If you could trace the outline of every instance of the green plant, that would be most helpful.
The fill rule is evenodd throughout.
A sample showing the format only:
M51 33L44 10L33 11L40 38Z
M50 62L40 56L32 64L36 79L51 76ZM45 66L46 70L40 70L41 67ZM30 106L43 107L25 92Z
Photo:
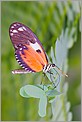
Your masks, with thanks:
M1 92L1 104L2 102L1 109L1 119L4 121L32 121L43 120L47 121L52 119L53 120L57 120L61 118L61 116L65 121L67 116L62 117L62 114L62 113L66 115L66 109L67 111L71 110L73 115L73 121L80 120L80 116L78 119L78 115L81 113L77 114L79 109L73 109L76 108L78 104L79 106L80 104L80 80L81 82L80 75L80 54L81 36L79 26L81 27L79 23L80 23L80 5L81 5L79 1L46 1L42 2L36 1L38 2L28 1L29 2L23 1L2 1L1 4L1 34L2 38L1 43L1 57L2 55L1 61L2 59L1 68L2 75ZM19 75L13 75L11 72L12 69L19 68L19 66L15 59L14 55L14 51L11 43L9 37L9 32L8 32L10 24L17 21L21 22L28 26L33 30L40 40L44 47L50 59L50 58L56 63L52 57L53 57L53 53L50 54L50 49L52 50L51 52L55 52L55 42L60 35L63 28L63 31L64 35L67 27L69 32L67 39L72 33L72 37L67 41L69 46L69 51L67 61L69 64L68 73L70 74L68 78L68 79L65 80L60 82L60 86L58 90L58 91L63 92L59 100L55 101L51 105L49 104L48 103L46 116L43 118L39 117L37 113L37 109L38 99L24 99L20 96L18 92L21 87L26 85L27 83L30 84L39 84L42 76L40 73L35 74ZM50 84L49 78L49 80L45 78L45 82L44 83ZM57 101L59 106L60 104L60 109L56 108ZM71 108L70 109L70 104L67 102L67 98L71 103ZM66 83L63 81L68 81L69 83L64 84ZM66 67L66 69L62 69L63 71L67 69ZM65 103L65 107L63 103L63 101ZM68 105L67 110L66 108L67 104ZM60 97L58 96L57 100ZM61 107L62 111L60 112ZM53 48L49 48L52 46ZM59 64L57 65L61 67ZM52 109L51 111L51 107L52 105ZM55 76L55 71L54 74Z
M52 106L52 112L54 116L53 115L52 120L60 120L64 121L66 120L70 121L72 118L72 114L73 113L69 112L70 107L70 103L68 102L67 101L66 97L68 86L66 82L64 85L64 87L62 87L62 85L65 81L65 78L61 76L61 73L60 76L60 80L58 76L56 80L54 79L55 84L56 82L60 82L57 88L51 87L51 85L50 84L44 85L39 85L35 86L33 85L29 85L23 86L20 90L20 95L27 98L34 97L34 98L38 98L40 99L39 102L39 115L42 117L46 116L46 113L47 99ZM65 34L63 31L60 37L60 39L57 39L55 47L55 50L52 47L51 50L51 55L52 63L55 63L58 67L62 67L59 69L61 69L65 72L67 72L68 67L67 60L68 49L69 49L68 43L72 37L72 33L73 34L72 32L69 37L68 35L69 35L68 31L69 32L67 28L65 32ZM51 81L50 74L46 73L47 76L50 81ZM55 107L54 108L53 106L53 102L55 106L56 106L56 116L55 113L53 110L54 109L55 111ZM56 77L56 73L53 69L52 71L54 75L55 74ZM63 115L62 117L61 115L59 110L61 110L61 112ZM55 51L55 55L54 56L54 51ZM54 100L56 102L54 103ZM60 102L61 100L61 104ZM64 94L61 94L62 93ZM43 106L45 107L42 107Z

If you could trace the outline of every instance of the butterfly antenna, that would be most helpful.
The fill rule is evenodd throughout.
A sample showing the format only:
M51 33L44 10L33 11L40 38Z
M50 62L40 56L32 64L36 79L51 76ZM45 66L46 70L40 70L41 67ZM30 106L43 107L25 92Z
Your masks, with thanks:
M55 65L60 72L67 77L69 76L63 72L60 68Z

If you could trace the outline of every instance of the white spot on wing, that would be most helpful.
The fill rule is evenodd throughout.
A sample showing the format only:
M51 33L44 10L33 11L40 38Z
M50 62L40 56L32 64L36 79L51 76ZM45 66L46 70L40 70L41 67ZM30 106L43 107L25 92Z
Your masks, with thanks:
M36 41L36 38L33 39Z
M23 46L24 49L27 47Z
M11 28L14 28L14 26L11 26Z
M20 31L24 31L22 27L21 27L17 29Z
M16 26L16 24L13 25Z
M13 36L13 33L10 33L11 36Z
M18 31L16 30L11 31L14 33L18 33Z
M25 30L27 29L23 26L22 28Z
M26 71L28 68L25 68Z
M18 49L18 48L15 44L15 48Z
M22 50L22 48L19 49Z
M22 68L25 68L23 65Z
M21 62L18 63L21 64Z
M11 32L12 32L11 28L10 31Z
M23 66L21 63L20 66Z
M21 46L21 44L18 45Z
M27 29L23 26L17 29L20 31L23 31Z
M30 45L35 51L39 49L42 51L42 50L39 44L36 42L37 43L32 44L34 43L30 43Z
M19 62L19 59L16 60Z

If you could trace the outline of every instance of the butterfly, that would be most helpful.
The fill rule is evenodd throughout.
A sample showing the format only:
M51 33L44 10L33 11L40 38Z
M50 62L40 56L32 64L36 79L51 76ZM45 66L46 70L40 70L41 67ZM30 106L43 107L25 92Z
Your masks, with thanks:
M16 59L21 67L23 68L21 69L13 70L12 73L15 74L21 74L25 73L38 72L43 71L43 73L47 73L48 72L49 74L51 69L56 67L57 68L59 69L63 75L67 76L69 75L67 75L61 70L60 69L60 68L55 65L57 64L49 64L48 61L47 56L41 43L37 37L30 28L23 24L18 22L14 22L16 23L12 23L10 26L9 31L10 38L14 47L15 51L15 55Z

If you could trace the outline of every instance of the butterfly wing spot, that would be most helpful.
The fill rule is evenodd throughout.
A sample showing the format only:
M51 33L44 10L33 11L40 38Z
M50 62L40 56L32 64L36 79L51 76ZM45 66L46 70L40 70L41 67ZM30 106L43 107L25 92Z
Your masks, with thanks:
M27 49L27 47L25 46L22 47L25 49Z
M18 31L16 30L11 31L14 33L18 33Z
M11 36L13 36L13 33L10 33Z
M20 51L24 49L20 48Z
M22 28L25 30L27 29L23 26Z
M36 38L34 38L35 42L37 41Z
M19 48L17 49L21 50L26 49L27 50L28 49L25 45L21 44L20 44L16 46Z
M17 45L20 47L23 45L21 44Z
M26 56L23 57L26 58Z
M14 28L14 26L11 26L11 28Z
M19 61L18 57L16 60L19 62Z
M17 26L17 24L14 24L14 26Z
M16 53L19 52L23 55L25 55L24 50L28 50L28 48L22 44L20 44L14 48L16 49L15 52L15 56L17 60L17 56ZM25 56L25 58L26 58L26 57Z
M35 51L39 49L41 51L42 50L38 43L36 41L33 45L33 43L30 43L30 45Z
M19 66L21 64L20 60L19 62L18 60Z
M14 45L16 50L17 48L18 50L18 46L16 45Z
M37 49L36 52L41 53L41 50L39 49Z
M25 68L25 70L28 70L28 68Z
M21 27L17 29L20 31L24 31L22 27Z
M10 29L10 33L11 32L14 30Z
M19 31L26 31L26 28L24 26L20 26L22 27L18 28Z

